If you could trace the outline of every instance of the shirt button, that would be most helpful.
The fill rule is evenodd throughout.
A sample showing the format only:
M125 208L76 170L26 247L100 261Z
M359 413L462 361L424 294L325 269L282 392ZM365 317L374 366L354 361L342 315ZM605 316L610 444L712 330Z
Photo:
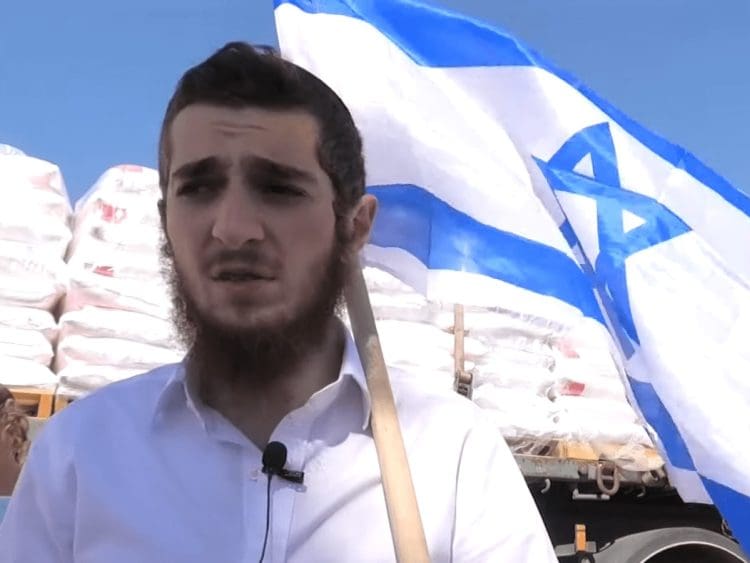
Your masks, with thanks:
M250 479L254 481L256 481L261 477L262 473L262 469L260 468L256 468L250 472Z

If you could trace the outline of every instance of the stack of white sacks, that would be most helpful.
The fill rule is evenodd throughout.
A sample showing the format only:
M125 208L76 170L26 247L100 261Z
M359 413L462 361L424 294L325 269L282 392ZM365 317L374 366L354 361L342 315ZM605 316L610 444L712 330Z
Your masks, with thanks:
M60 334L54 366L60 380L60 393L76 397L109 383L147 371L159 365L179 361L183 354L175 342L170 319L170 298L161 273L159 256L160 232L157 204L160 197L157 171L139 166L123 165L108 170L76 204L73 238L68 254L70 282L59 324Z
M466 308L464 315L465 337L464 341L465 369L473 374L473 400L487 411L512 446L519 451L533 452L535 447L554 440L650 447L652 443L640 418L629 402L610 338L605 329L594 321L580 317L573 325L498 309ZM415 373L426 383L449 388L453 385L454 317L453 308L428 303L423 297L382 270L366 267L365 274L386 362L391 367Z
M59 168L49 162L26 156L21 152L6 145L0 145L0 189L3 199L0 209L0 383L9 386L55 387L57 379L50 369L57 330L54 312L65 290L67 281L63 258L71 237L70 224L70 204Z

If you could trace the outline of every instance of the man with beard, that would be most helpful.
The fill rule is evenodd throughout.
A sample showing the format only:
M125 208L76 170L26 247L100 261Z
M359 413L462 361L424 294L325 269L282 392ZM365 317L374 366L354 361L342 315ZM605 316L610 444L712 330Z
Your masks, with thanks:
M183 76L167 109L160 142L161 215L164 229L164 256L175 301L176 323L189 351L184 361L104 388L55 415L32 449L0 533L0 550L3 562L123 562L390 561L394 555L370 422L370 398L354 343L336 314L346 273L368 238L377 207L374 198L366 194L361 139L343 102L317 78L267 50L231 43ZM415 377L393 372L391 379L430 554L433 561L555 561L545 530L523 479L498 431L484 420L476 406L452 392L434 390ZM287 446L287 470L304 472L303 483L262 475L262 452L272 440Z

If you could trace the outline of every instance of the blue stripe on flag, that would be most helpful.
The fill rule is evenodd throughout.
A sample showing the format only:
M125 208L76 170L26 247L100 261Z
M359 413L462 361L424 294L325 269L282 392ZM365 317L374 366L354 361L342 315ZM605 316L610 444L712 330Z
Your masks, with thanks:
M417 3L385 2L338 0L275 0L275 6L285 3L293 4L305 12L347 16L365 21L374 26L419 65L437 67L472 66L527 66L535 64L523 46L509 35L500 33L486 24L432 6L427 8ZM458 38L454 41L434 41L433 33L437 37ZM465 61L473 61L468 66Z
M745 539L750 538L750 497L747 496L707 478L702 477L702 481L706 490L724 518L730 524L733 535L738 538ZM747 550L750 546L743 544L743 548Z
M450 270L477 273L515 285L531 291L557 298L578 308L586 315L604 322L588 278L573 259L557 249L486 225L455 209L425 189L412 185L369 186L368 191L377 197L380 206L370 242L375 246L400 248L416 258L431 270Z
M750 217L750 197L738 190L684 149L649 131L595 93L574 76L546 60L538 53L499 28L423 2L355 0L274 0L275 7L285 3L294 5L306 12L342 15L366 21L375 27L419 65L432 67L535 66L544 69L560 78L587 98L628 133L672 165L685 171Z
M689 470L695 470L695 464L682 437L671 416L651 384L628 377L628 381L640 409L647 422L654 430L663 444L670 463L677 468Z

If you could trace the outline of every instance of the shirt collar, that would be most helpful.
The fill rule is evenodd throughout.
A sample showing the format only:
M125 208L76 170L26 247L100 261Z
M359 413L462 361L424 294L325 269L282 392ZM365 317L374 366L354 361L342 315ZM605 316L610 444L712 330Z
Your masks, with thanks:
M346 340L339 380L346 376L350 377L355 381L361 391L363 411L362 428L364 431L369 427L371 412L371 399L362 363L353 336L349 330L345 329Z
M176 408L187 408L197 417L205 431L206 427L206 420L201 408L194 398L187 385L185 365L185 359L180 363L175 365L171 375L157 397L152 419L153 424L157 424L168 416ZM366 430L370 424L371 406L371 401L365 375L353 336L349 330L345 328L345 346L339 376L333 385L342 384L347 378L355 382L360 391L362 399L362 429Z

